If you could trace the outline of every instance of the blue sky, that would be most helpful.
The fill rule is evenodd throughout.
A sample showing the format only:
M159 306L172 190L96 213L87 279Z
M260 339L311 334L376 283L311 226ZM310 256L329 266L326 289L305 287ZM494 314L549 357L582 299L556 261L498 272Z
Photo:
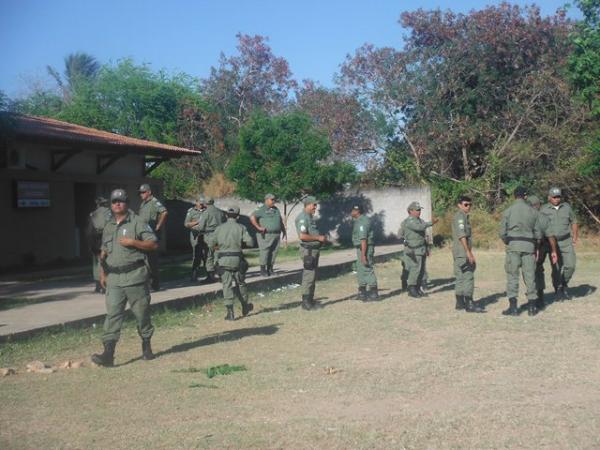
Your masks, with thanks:
M211 66L216 65L221 51L228 55L235 53L236 33L267 35L275 54L288 59L296 80L309 78L329 86L344 57L366 42L381 46L399 46L404 32L397 23L401 11L438 8L464 12L499 2L464 0L411 1L375 0L366 1L350 0L304 0L300 1L252 0L188 0L0 0L0 89L13 98L24 94L31 83L50 83L45 68L48 64L62 71L64 55L81 50L94 56L103 63L131 56L137 63L150 63L154 69L165 69L170 72L182 71L197 77L207 77ZM544 0L537 2L544 14L552 14L565 0Z

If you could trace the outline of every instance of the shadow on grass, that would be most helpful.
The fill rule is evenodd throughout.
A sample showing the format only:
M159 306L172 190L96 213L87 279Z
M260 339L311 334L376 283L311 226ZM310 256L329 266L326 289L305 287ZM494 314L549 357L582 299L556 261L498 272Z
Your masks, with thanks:
M486 307L491 304L495 304L496 303L502 298L506 296L506 292L501 292L497 293L491 294L476 301L474 302L478 305L485 308Z
M282 324L274 324L266 326L236 329L210 335L197 340L176 345L166 350L156 353L157 357L169 354L183 352L194 349L199 347L238 340L248 337L255 336L267 336L275 334L279 329Z

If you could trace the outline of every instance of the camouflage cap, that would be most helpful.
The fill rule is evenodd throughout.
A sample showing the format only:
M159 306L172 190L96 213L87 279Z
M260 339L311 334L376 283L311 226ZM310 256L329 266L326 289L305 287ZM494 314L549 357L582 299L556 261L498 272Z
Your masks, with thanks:
M202 204L206 204L206 198L202 195L201 195L196 198L197 203Z
M122 189L116 189L111 192L111 197L110 195L111 202L117 200L124 201L122 202L127 202L128 200L127 193Z
M411 210L414 210L419 211L423 209L419 202L415 201L414 201L410 203L407 209L410 213Z
M537 206L541 204L541 202L539 198L535 195L529 195L527 201L533 206Z
M303 201L304 206L306 206L310 204L313 204L318 203L316 197L314 196L308 196L304 198Z
M359 205L354 205L352 208L352 210L356 210L360 212L362 212L362 207Z
M139 188L138 192L142 193L143 192L151 192L151 188L149 184L142 184Z
M231 214L236 214L236 215L240 213L240 208L237 206L233 206L228 208L227 212Z
M275 194L269 193L265 195L265 200L270 199L275 200L276 198Z
M561 197L562 195L561 189L557 187L550 187L548 195L551 197Z

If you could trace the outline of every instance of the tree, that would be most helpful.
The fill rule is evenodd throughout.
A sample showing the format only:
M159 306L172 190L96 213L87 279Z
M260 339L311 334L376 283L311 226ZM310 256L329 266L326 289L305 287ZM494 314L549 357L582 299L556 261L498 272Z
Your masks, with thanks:
M297 92L297 108L311 117L315 125L326 133L333 151L332 157L337 158L341 157L347 160L364 163L375 157L381 146L382 124L373 114L360 103L356 96L343 92L338 89L327 89L307 80Z
M286 223L293 208L307 195L313 193L322 198L326 198L343 188L344 184L356 181L356 172L354 166L346 162L329 162L332 150L327 138L320 130L316 129L307 115L299 112L293 112L270 117L263 113L255 113L240 131L239 138L239 151L232 161L228 170L229 177L237 183L237 192L241 197L254 201L261 201L267 191L274 194L284 203L284 215Z
M501 4L463 15L450 12L420 10L402 13L400 23L410 32L402 49L381 48L365 45L344 63L340 79L342 86L384 114L394 129L393 141L401 143L394 148L409 155L419 177L436 176L467 181L485 176L493 161L490 150L503 145L516 125L513 119L525 117L516 131L529 123L529 115L548 99L544 95L532 91L533 86L541 86L538 80L554 78L564 65L570 46L567 37L571 26L562 12L550 17L542 18L538 9Z
M92 56L86 53L80 52L68 54L64 60L64 81L58 71L51 66L47 66L47 70L51 77L54 78L62 92L65 100L68 100L81 82L88 82L93 80L97 75L101 67L97 60Z

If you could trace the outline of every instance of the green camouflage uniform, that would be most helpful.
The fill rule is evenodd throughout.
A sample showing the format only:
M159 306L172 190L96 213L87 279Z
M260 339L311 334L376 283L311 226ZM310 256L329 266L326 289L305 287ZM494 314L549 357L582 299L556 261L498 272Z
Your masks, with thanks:
M259 254L260 266L265 266L270 272L274 265L280 242L280 237L282 230L282 220L279 209L275 206L269 207L263 204L252 213L260 226L266 228L266 233L257 233L257 241L259 249Z
M475 267L470 265L467 258L467 253L463 246L461 239L466 238L468 248L472 249L472 230L468 214L460 210L455 213L452 224L453 248L452 250L454 263L455 287L455 295L460 296L473 297L474 287L474 273Z
M210 203L200 217L200 222L191 229L203 235L205 242L209 243L211 234L213 233L218 226L225 222L225 213ZM215 272L215 262L214 258L215 254L213 246L209 244L208 246L206 258L206 270L210 273Z
M239 297L240 301L243 305L248 303L248 295L245 281L245 277L248 266L244 258L242 251L242 243L251 248L253 244L252 238L245 227L237 222L236 218L228 218L226 222L218 226L213 232L208 235L207 243L210 249L219 246L216 255L221 274L221 279L223 287L223 293L225 305L232 306L234 301L235 293L233 287L234 280L239 290Z
M104 325L104 333L102 338L104 342L115 341L119 339L127 301L137 321L138 334L144 339L148 339L152 336L154 329L151 323L149 307L150 297L148 284L149 274L146 262L147 253L132 247L122 246L119 242L119 238L124 237L144 241L155 241L156 237L147 223L130 211L125 219L118 225L112 214L103 231L102 242L102 250L107 254L102 266L107 276L106 283L106 303L107 313Z
M203 256L206 252L206 244L204 240L204 236L198 231L194 229L190 229L190 244L192 248L192 271L195 271L202 263ZM204 211L203 209L199 209L194 206L188 209L184 222L184 226L191 222L199 222Z
M549 203L541 207L540 214L549 222L548 226L547 235L556 237L558 250L558 261L556 265L552 265L552 280L555 290L559 287L568 285L574 273L576 266L576 257L571 234L571 225L577 224L577 219L571 207L568 203L561 203L556 207Z
M538 212L523 199L517 199L503 214L501 219L499 235L506 245L505 271L507 275L507 298L518 298L519 284L519 271L521 271L526 287L528 301L535 301L537 296L535 280L535 273L536 269L535 254L537 242L542 236Z
M301 241L300 246L300 252L301 260L304 261L304 256L312 255L315 259L314 269L309 269L303 268L302 277L302 289L303 295L308 295L312 300L314 297L315 287L321 244L319 241ZM316 226L316 222L313 215L309 214L305 211L302 211L297 217L295 221L295 225L299 237L301 233L312 235L319 235L319 232Z
M150 196L147 200L142 202L139 209L138 216L149 225L151 229L155 234L157 239L160 240L160 235L156 231L156 227L160 215L167 210L163 204L159 200L152 196ZM153 285L158 286L159 280L158 251L147 254L151 280Z
M103 231L106 224L111 218L111 213L110 208L104 206L100 206L90 214L88 229L88 236L90 252L92 253L92 261L93 277L95 281L99 281L100 277L99 264L99 256L101 249Z
M427 222L419 218L413 216L409 216L401 223L401 233L404 238L404 255L403 259L405 268L408 286L421 286L425 268L427 251L426 230L433 225L432 222Z
M368 287L373 289L377 287L377 281L374 270L374 233L371 227L370 219L366 216L361 214L358 218L353 219L352 241L357 253L356 266L358 285ZM367 245L366 255L367 259L367 265L362 264L362 257L361 242L366 239Z

